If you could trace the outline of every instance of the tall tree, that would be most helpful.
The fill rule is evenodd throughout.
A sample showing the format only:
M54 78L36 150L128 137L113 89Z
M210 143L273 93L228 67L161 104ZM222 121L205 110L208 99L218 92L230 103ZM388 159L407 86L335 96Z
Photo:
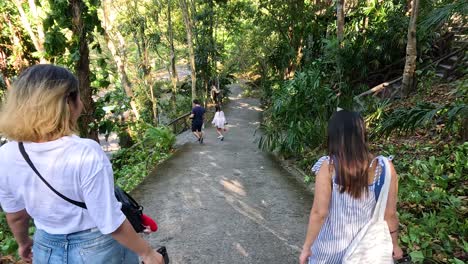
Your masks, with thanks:
M72 32L77 42L79 57L75 64L75 71L78 77L80 94L84 107L84 113L80 118L79 125L81 136L93 139L99 142L97 129L96 128L94 115L95 111L95 105L92 97L93 95L90 79L90 63L89 58L88 35L83 18L83 14L87 8L85 4L82 0L70 0L70 4L72 19Z
M109 0L102 0L103 21L102 22L104 30L104 36L108 47L114 59L117 69L121 85L125 93L130 100L130 104L132 111L137 121L140 117L139 112L136 106L133 89L130 81L127 74L126 65L127 60L126 49L126 44L125 40L119 30L114 28L114 26L116 23L115 16L111 15L115 13L111 7L113 2Z
M90 60L89 56L90 50L88 44L94 40L93 32L101 33L102 29L97 13L97 8L93 4L100 4L99 1L84 2L83 0L69 0L67 1L50 1L50 11L44 21L45 39L45 46L46 57L55 63L66 65L73 68L78 78L81 97L84 105L84 111L79 120L79 130L82 137L86 137L98 141L97 122L99 117L96 116L95 105L93 98L94 90L91 86L91 80L97 76L90 69ZM98 43L95 43L96 50L100 50ZM68 34L67 30L71 30L71 34Z
M41 63L46 63L47 61L44 56L45 54L44 41L45 43L45 35L43 30L42 19L40 16L38 8L34 0L28 0L29 8L29 13L23 7L23 0L13 0L13 1L17 8L20 15L23 26L29 35L35 48L39 53L39 59Z
M260 1L258 18L256 18L256 22L259 26L264 27L267 34L265 38L276 36L280 38L271 48L273 52L268 56L270 63L281 77L287 79L293 77L297 68L299 68L303 57L303 51L304 33L308 22L306 16L310 9L304 0L265 0Z
M338 0L336 1L337 19L337 39L341 46L341 44L343 40L344 30L344 16L345 0Z
M167 9L168 31L168 36L170 52L170 65L171 69L170 74L171 72L172 92L172 99L175 104L176 95L178 91L177 90L178 77L176 67L176 60L174 44L174 35L172 23L171 6L172 2L171 0L167 0Z
M189 50L190 64L191 68L192 94L192 100L196 98L196 76L195 55L193 43L193 25L191 17L188 9L187 2L186 0L180 0L179 2L182 13L185 26L186 30L187 39L187 43Z
M416 31L416 27L418 15L419 4L419 0L411 0L411 12L409 24L408 29L407 41L406 54L406 59L402 83L402 90L404 95L407 96L412 91L413 91L416 85L416 80L415 73L416 69L417 49Z

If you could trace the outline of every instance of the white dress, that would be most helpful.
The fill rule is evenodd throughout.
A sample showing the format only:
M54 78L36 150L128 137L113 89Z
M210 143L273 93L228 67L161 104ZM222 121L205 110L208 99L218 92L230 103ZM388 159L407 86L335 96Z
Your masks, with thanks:
M213 123L215 127L223 129L225 125L226 121L225 116L223 111L218 111L220 112L216 112L212 122L212 125Z

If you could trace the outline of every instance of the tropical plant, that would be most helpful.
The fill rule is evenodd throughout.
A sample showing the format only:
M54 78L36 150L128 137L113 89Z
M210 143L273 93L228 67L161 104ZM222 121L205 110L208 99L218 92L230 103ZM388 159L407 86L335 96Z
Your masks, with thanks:
M150 125L142 123L134 123L132 130L135 131L134 139L137 143L128 148L123 148L112 155L112 163L117 184L127 191L130 191L136 187L151 171L159 161L164 160L170 156L176 137L169 128L162 126L154 127ZM137 140L141 137L141 141Z
M459 133L462 127L460 123L462 122L464 117L468 116L468 104L461 102L454 102L443 105L438 105L434 103L424 102L420 102L416 106L409 108L398 108L389 114L379 113L379 115L385 115L385 117L379 117L381 124L376 126L372 134L373 137L384 136L388 137L392 132L407 133L415 131L417 129L424 128L430 125L434 126L438 123L444 123L451 132Z
M168 152L172 147L176 141L176 137L168 127L160 126L157 127L149 126L144 136L143 143L145 147L153 149L157 151L164 152Z
M400 238L401 244L411 256L415 263L463 263L468 260L467 251L468 221L468 210L465 206L467 202L466 194L468 190L466 183L468 172L468 142L460 144L450 144L433 146L432 144L400 145L397 152L395 145L385 145L383 151L386 155L398 153L394 163L400 179L399 192L399 216L401 225ZM436 157L430 153L437 153Z
M259 146L264 149L277 150L286 155L301 155L305 150L309 150L320 146L325 143L326 127L329 118L336 108L337 102L337 98L334 92L321 81L322 72L316 68L303 72L297 73L294 79L286 82L282 85L278 86L272 88L272 98L271 105L266 112L266 118L264 123L262 124L263 134L259 142Z

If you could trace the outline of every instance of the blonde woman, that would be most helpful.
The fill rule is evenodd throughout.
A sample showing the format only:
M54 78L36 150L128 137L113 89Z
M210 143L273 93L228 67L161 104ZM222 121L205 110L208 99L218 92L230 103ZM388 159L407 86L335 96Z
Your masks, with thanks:
M0 133L11 141L0 148L0 204L6 214L8 224L19 246L18 253L26 263L68 263L72 264L91 263L138 263L138 255L147 263L163 263L162 256L153 250L135 231L120 209L121 205L115 198L112 167L107 157L96 142L75 136L77 121L83 109L76 77L65 68L52 65L35 65L22 72L10 90L0 112ZM87 210L66 201L53 192L33 171L19 151L18 142L23 142L26 151L38 171L52 187L71 199L84 202L87 206ZM31 217L37 229L32 240L28 234L28 228Z

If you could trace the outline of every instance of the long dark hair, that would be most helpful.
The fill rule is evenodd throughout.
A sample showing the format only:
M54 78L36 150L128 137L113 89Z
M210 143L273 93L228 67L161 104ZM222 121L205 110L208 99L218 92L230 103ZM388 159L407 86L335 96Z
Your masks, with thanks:
M360 198L364 192L368 194L368 174L371 155L368 148L366 128L363 119L359 113L344 110L333 113L328 125L328 154L332 159L335 166L335 172L337 176L337 182L340 186L340 193L346 192L355 198Z

